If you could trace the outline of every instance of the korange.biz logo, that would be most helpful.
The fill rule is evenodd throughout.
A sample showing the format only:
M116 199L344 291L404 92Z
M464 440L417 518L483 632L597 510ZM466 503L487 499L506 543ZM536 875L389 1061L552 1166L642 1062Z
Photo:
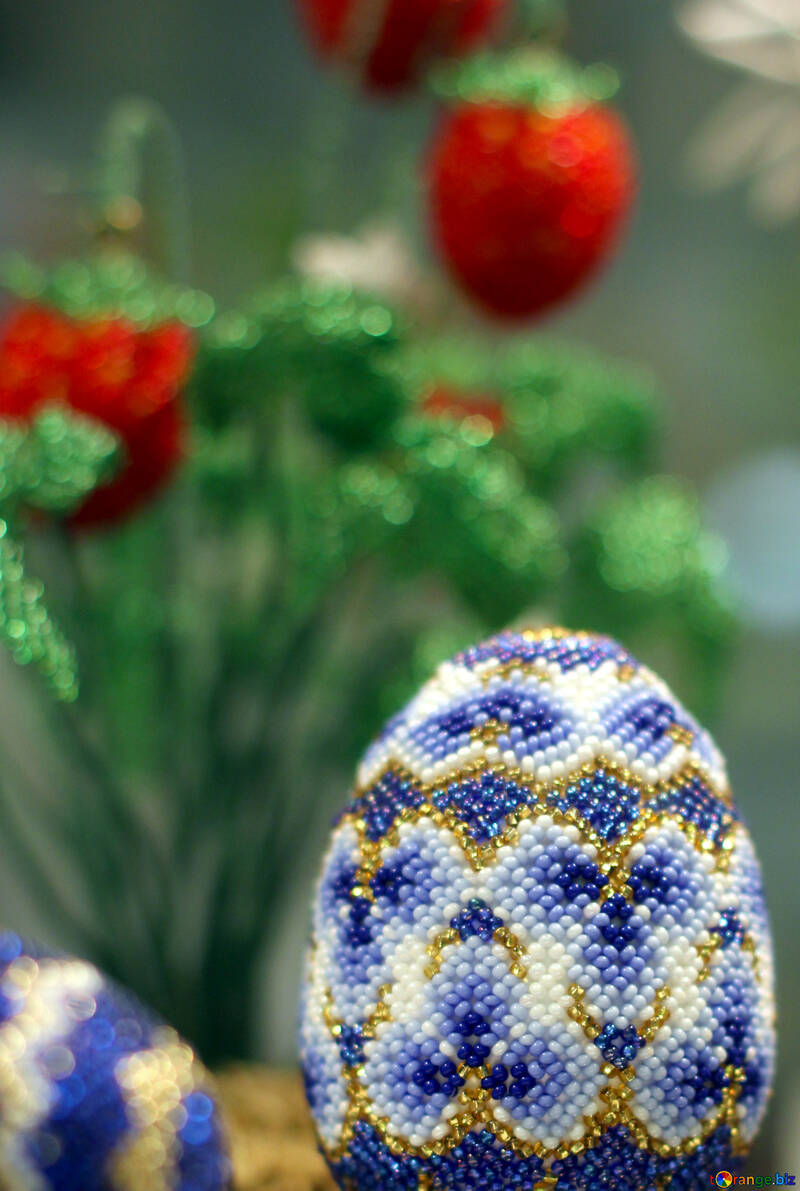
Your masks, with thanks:
M723 1188L746 1186L751 1186L760 1188L778 1186L795 1186L795 1176L788 1173L781 1174L777 1173L773 1176L736 1175L724 1170L711 1177L711 1184Z

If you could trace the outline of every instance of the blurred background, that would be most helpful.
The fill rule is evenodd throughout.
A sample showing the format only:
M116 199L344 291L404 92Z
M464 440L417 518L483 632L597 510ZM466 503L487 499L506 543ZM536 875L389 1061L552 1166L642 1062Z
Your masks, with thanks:
M777 1095L752 1170L800 1170L800 1019L794 1009L800 961L798 849L800 830L797 733L800 696L800 216L772 222L754 216L745 184L709 194L688 183L687 154L697 127L739 83L737 71L702 56L677 27L676 8L666 0L606 0L602 5L573 3L568 48L577 58L612 62L623 78L618 104L630 120L641 156L641 196L631 235L609 272L585 296L549 320L547 330L651 367L666 395L664 468L689 478L701 491L708 519L725 537L746 625L727 677L717 734L761 858L777 945L780 1018L780 1063ZM368 103L311 60L286 0L136 0L70 0L70 4L0 4L0 243L46 259L76 250L75 214L99 124L109 103L129 93L148 95L165 106L185 145L193 223L192 282L228 300L284 271L300 237L316 232L351 234L377 215L400 225L423 263L428 252L417 192L419 146L431 134L430 100ZM270 1050L291 1059L287 1036L305 927L305 899L298 894L298 909L285 924L284 964L266 974L264 1033ZM41 934L35 911L6 872L0 872L3 918Z

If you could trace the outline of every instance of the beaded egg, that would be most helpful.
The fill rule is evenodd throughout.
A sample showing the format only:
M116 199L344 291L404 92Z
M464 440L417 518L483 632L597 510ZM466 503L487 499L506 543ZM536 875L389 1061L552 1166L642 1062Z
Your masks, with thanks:
M105 978L94 966L81 960L53 955L4 931L0 935L0 1187L8 1191L221 1191L229 1186L229 1167L219 1114L207 1076L191 1049L173 1030L149 1015L131 995Z
M359 768L356 792L337 822L318 883L301 1009L300 1041L307 1093L322 1150L339 1185L349 1191L452 1191L548 1188L566 1191L673 1189L692 1191L720 1169L734 1170L760 1127L772 1080L775 1042L771 944L759 870L750 836L732 801L722 758L713 742L657 677L608 637L547 628L501 634L447 661L369 748Z

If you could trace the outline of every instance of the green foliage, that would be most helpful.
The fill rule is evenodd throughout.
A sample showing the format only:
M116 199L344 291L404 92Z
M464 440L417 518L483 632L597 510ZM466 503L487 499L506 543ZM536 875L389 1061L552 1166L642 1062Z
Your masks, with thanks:
M61 405L54 404L42 407L32 424L0 420L0 506L36 508L55 514L68 514L100 483L109 477L116 465L119 445L115 435L95 420L78 414Z
M682 652L684 688L692 692L699 714L712 714L718 698L721 667L735 631L735 616L724 580L726 553L723 543L703 528L696 496L685 484L671 477L652 476L619 491L598 506L585 526L579 530L572 554L575 568L568 608L576 623L611 632L627 640L638 638L671 642L674 655Z
M44 407L31 424L0 420L0 509L5 520L0 520L0 635L17 664L36 666L57 698L70 701L77 696L78 687L75 651L46 609L42 582L27 575L22 545L11 536L8 522L21 523L27 510L40 510L60 516L69 512L113 471L119 449L116 437L103 426L56 404Z
M218 320L202 352L193 389L199 414L214 429L226 427L255 405L260 407L288 396L299 403L310 423L330 444L344 451L364 451L384 442L403 405L403 389L387 365L399 342L398 317L385 304L342 287L288 282L253 301L244 315L229 314Z
M201 328L209 322L215 311L214 299L201 291L166 283L149 269L139 257L118 251L110 251L79 260L64 261L51 269L42 268L19 253L9 254L0 261L0 284L18 298L55 307L68 316L82 318L114 315L127 317L136 323L146 325L175 318L190 327Z
M653 380L644 370L616 363L573 345L560 345L543 338L525 339L499 351L492 345L469 344L447 338L409 346L398 360L399 371L419 395L432 383L446 386L458 392L499 402L503 412L502 442L508 445L525 471L528 486L543 494L553 490L579 468L605 458L623 471L642 472L650 467L654 453L657 425L657 397Z
M526 489L524 473L512 455L489 438L476 441L468 420L449 426L437 420L418 417L399 427L395 438L404 450L405 491L391 495L390 515L398 523L408 513L407 528L396 543L395 565L407 571L426 570L443 574L468 607L488 624L500 624L542 597L565 570L567 559L560 540L560 529L554 509Z
M73 701L77 695L77 672L74 650L50 616L43 602L43 585L26 574L22 546L10 536L7 523L0 519L0 637L16 663L23 666L34 665L41 673L55 697L65 701Z

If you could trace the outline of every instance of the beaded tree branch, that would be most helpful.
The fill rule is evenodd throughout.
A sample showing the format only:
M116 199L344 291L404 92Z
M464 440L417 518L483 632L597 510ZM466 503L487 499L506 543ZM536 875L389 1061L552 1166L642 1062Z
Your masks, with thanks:
M703 530L692 493L651 473L657 440L657 396L646 374L542 337L527 337L500 353L491 340L435 335L383 299L348 286L288 278L232 310L155 272L129 249L136 239L165 268L171 258L147 222L147 172L116 159L148 145L151 117L160 151L147 158L166 174L170 136L148 106L132 106L113 121L112 165L103 175L101 242L88 258L44 270L17 256L5 267L4 282L17 303L0 330L0 414L9 424L1 513L15 537L3 570L6 639L17 661L35 660L70 698L77 692L71 652L39 612L40 588L20 590L19 552L23 540L80 661L83 686L74 707L50 707L49 762L65 795L54 813L28 772L34 738L0 737L5 763L0 813L9 851L53 913L63 901L45 857L47 846L59 848L77 895L64 903L63 937L157 1008L211 1062L252 1053L259 966L303 856L303 845L359 746L443 656L519 616L577 616L590 627L616 629L675 674L703 712L709 709L732 627L715 541ZM36 460L38 481L17 481L14 434Z
M38 510L55 515L69 514L112 471L119 452L117 438L100 423L72 413L60 404L46 405L29 425L23 425L15 420L0 421L0 566L0 635L17 663L36 665L58 699L71 700L77 696L77 674L73 650L44 606L42 583L26 574L22 545L14 539L12 527L23 518L22 509Z

